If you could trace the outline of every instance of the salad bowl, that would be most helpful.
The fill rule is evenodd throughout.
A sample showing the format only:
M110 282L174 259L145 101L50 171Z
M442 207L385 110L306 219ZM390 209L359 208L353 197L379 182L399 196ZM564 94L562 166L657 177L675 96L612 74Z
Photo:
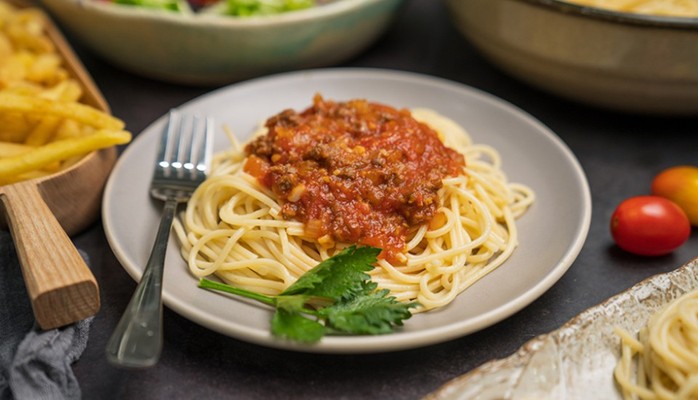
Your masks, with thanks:
M96 54L111 63L126 70L151 78L177 83L196 85L219 85L276 72L332 65L348 59L365 49L384 32L403 0L337 0L305 9L270 15L235 17L204 12L179 12L120 4L102 0L40 0L65 29Z

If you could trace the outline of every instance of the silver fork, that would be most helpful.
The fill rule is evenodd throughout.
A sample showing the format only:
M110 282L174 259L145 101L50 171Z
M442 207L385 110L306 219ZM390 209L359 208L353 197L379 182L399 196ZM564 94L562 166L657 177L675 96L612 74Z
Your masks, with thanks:
M166 128L160 142L156 164L150 188L151 196L165 202L160 223L152 250L141 279L124 313L106 347L107 360L116 366L135 367L149 367L157 363L162 349L162 303L161 298L165 256L169 235L178 204L187 201L193 192L209 173L212 147L213 119L209 117L204 119L196 114L190 118L182 117L178 111L171 110Z

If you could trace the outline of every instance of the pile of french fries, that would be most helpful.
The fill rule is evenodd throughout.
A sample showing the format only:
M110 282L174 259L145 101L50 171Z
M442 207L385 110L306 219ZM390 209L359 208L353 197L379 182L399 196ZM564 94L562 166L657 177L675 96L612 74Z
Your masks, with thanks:
M79 102L83 94L83 88L64 67L64 61L45 31L46 21L44 14L33 8L17 8L0 0L0 185L46 176L68 167L92 151L111 146L128 143L131 139L131 134L124 130L124 122L97 109Z

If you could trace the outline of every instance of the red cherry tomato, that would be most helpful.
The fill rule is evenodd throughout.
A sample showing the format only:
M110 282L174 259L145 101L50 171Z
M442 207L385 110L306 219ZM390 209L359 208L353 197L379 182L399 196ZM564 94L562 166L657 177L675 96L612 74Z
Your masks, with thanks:
M668 254L686 242L690 234L691 226L687 216L680 207L670 200L657 196L637 196L625 200L618 205L612 216L610 227L613 238L620 248L639 255L654 256Z

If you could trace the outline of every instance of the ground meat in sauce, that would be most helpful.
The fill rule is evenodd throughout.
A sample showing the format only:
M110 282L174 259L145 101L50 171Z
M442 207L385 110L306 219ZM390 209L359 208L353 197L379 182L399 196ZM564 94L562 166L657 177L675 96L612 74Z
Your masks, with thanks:
M381 256L393 262L404 248L406 236L410 228L430 221L439 206L437 193L445 177L461 174L465 163L463 155L443 145L435 131L412 118L408 110L401 110L360 99L343 102L324 100L320 95L316 95L312 106L301 112L286 110L266 120L268 133L250 142L245 149L249 156L244 169L274 191L281 201L283 218L304 222L307 234L327 244L337 241L375 246L383 249Z

